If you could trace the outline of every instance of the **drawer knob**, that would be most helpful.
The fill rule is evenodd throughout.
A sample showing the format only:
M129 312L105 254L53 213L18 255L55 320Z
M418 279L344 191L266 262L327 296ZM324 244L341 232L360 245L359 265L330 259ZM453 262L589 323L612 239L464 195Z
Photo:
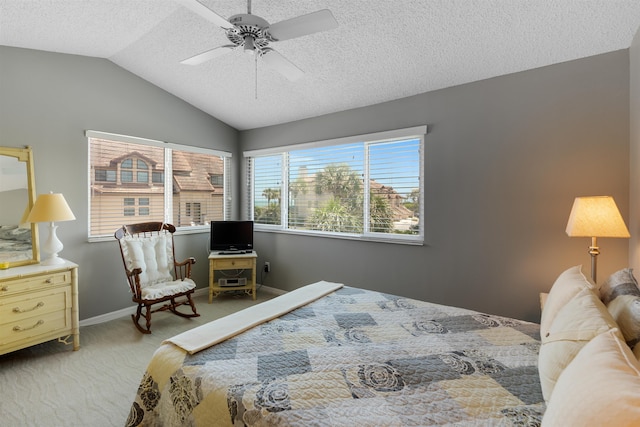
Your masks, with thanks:
M52 278L49 278L45 280L45 283L49 284L53 283L53 282Z
M1 290L4 292L9 291L9 287L7 285L3 285L5 286L2 286Z
M44 302L38 302L35 306L29 309L22 309L18 307L13 308L12 312L13 311L15 313L23 313L33 311L44 306L45 305Z
M17 332L24 331L36 328L36 327L41 325L44 324L44 320L38 320L35 324L29 327L14 326L13 329L13 331Z

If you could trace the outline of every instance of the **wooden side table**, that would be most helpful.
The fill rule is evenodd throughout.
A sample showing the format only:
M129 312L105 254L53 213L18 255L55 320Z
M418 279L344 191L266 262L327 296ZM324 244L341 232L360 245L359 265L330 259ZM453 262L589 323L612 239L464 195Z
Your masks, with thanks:
M80 346L79 337L78 284L78 265L66 260L64 264L49 266L36 264L0 270L0 355L54 339L69 345L68 338L73 337L73 349L78 350Z
M222 292L227 291L235 291L240 290L245 291L248 295L252 295L254 301L256 298L256 273L257 253L254 251L250 253L227 255L223 255L217 252L212 252L209 256L209 303L212 303L213 298ZM242 286L219 286L215 276L215 271L230 270L241 270L244 269L251 269L251 278L247 280L246 284Z

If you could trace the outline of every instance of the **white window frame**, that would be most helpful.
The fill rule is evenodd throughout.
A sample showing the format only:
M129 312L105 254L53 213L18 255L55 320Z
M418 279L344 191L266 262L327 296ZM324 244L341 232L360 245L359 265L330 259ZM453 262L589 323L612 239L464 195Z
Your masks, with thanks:
M424 148L427 125L361 135L270 148L245 151L243 155L246 163L247 177L247 218L254 219L254 174L253 159L260 156L277 155L282 155L281 180L281 203L280 208L281 219L280 224L268 224L254 223L254 230L261 231L308 235L323 237L372 241L418 245L424 244L425 229L424 218ZM414 235L389 233L378 233L369 231L369 204L364 202L364 230L362 234L357 234L295 229L288 228L289 185L288 156L290 151L320 147L335 146L357 142L365 144L365 156L369 155L366 145L387 141L402 140L405 139L420 139L419 158L419 185L420 189L419 206L419 232ZM369 183L369 159L365 157L365 182ZM369 198L369 184L364 184L365 200Z
M91 130L85 130L88 148L90 138L109 140L120 142L158 147L164 149L164 207L164 222L173 223L173 175L171 158L172 150L199 153L223 157L224 176L223 197L223 216L225 220L230 219L231 213L231 162L232 154L231 152L184 145L149 139ZM88 183L88 217L87 230L89 242L112 240L114 236L96 235L91 235L91 185L92 181L91 172L91 150L87 149ZM209 224L200 226L176 227L176 234L185 234L210 232ZM153 174L149 170L149 178Z

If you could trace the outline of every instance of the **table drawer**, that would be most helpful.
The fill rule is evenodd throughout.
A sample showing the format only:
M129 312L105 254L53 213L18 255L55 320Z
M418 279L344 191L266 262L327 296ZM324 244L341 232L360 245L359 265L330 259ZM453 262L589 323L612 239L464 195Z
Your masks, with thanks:
M214 270L217 269L221 270L224 269L238 269L253 268L255 260L253 258L241 259L218 259L212 260L212 266Z
M0 325L0 346L8 345L23 340L28 340L43 335L51 334L60 331L60 335L63 335L65 330L71 332L71 309L67 310L62 310L38 316L31 317L18 321Z
M27 291L32 291L49 288L55 286L71 283L71 271L64 271L60 272L57 272L35 276L28 276L0 282L0 296L4 297L4 296Z
M0 324L4 324L11 323L36 316L41 316L45 314L57 311L64 311L71 306L71 286L67 287L59 287L41 291L0 299Z

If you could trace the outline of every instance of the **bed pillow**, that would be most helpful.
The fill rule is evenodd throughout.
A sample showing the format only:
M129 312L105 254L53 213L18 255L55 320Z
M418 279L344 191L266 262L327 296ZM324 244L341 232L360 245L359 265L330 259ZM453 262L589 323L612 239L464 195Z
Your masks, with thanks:
M541 337L542 344L539 353L539 373L543 397L547 403L552 397L556 382L563 371L570 363L576 355L590 340L604 332L618 326L598 296L589 289L585 288L559 310L547 333Z
M619 296L626 295L640 296L640 290L638 287L638 283L633 274L633 268L624 268L612 274L603 284L600 290L600 295L603 302L607 304Z
M547 297L541 314L540 329L541 336L546 335L559 310L582 290L587 289L594 291L597 289L595 285L587 279L581 271L581 265L572 267L561 273L554 283Z
M614 329L601 334L585 345L572 362L559 377L552 397L548 405L542 421L542 426L614 426L619 427L640 425L640 364L626 344L621 340L618 330Z
M601 298L616 321L623 336L628 345L633 348L640 339L640 290L631 268L625 268L611 275L601 288Z

